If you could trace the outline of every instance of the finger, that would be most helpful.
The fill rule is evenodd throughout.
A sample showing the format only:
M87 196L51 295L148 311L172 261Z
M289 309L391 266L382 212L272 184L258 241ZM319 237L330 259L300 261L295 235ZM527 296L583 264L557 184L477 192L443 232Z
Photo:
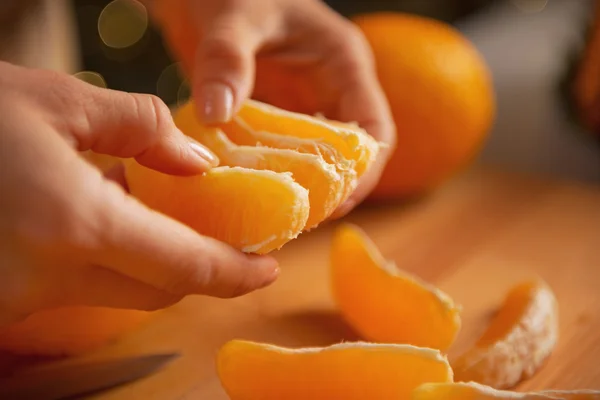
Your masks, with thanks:
M362 201L373 189L377 183L396 145L396 129L390 108L383 90L378 81L374 65L373 56L365 39L358 29L352 26L345 36L346 40L340 45L336 56L330 65L332 77L336 77L338 87L342 88L336 116L342 120L356 122L372 136L382 144L376 161L360 179L357 187L348 200L338 208L332 217L338 218L346 214Z
M279 270L276 262L272 257L246 255L217 240L199 235L194 231L170 218L151 210L125 194L119 186L107 182L102 196L98 196L99 217L102 221L101 228L96 233L100 246L92 252L90 262L101 265L173 295L204 294L219 297L235 297L263 287L273 282L277 277Z
M50 117L61 133L67 137L79 151L90 150L97 153L127 158L134 157L143 165L166 173L187 175L200 173L218 164L218 159L210 150L183 134L175 125L168 108L158 97L144 94L134 94L99 88L70 77L61 77L53 89L50 101L62 109L60 113L54 112Z
M56 270L51 283L47 285L47 293L43 305L52 307L71 306L75 305L80 306L105 307L125 309L133 309L150 311L165 308L176 303L181 300L182 296L173 295L114 271L100 266L78 266Z
M252 22L247 18L243 2L234 2L235 5L224 6L219 11L207 24L197 48L196 59L193 74L193 92L197 103L200 120L207 124L213 124L227 122L250 94L253 87L255 72L255 54L260 43L261 35Z

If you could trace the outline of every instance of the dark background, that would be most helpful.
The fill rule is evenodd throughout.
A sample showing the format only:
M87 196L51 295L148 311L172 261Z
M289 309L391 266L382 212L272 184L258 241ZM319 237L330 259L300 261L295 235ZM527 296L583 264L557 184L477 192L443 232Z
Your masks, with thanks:
M182 91L180 87L181 79L172 67L164 74L166 68L174 63L164 47L159 32L151 26L140 41L131 47L119 50L110 48L103 43L98 34L97 22L102 10L111 1L107 0L78 0L73 2L79 30L81 53L83 57L83 69L100 73L104 78L108 87L121 90L157 94L168 104L176 104L179 95L181 101ZM481 10L497 0L330 0L325 2L345 16L374 11L401 11L431 17L451 23Z

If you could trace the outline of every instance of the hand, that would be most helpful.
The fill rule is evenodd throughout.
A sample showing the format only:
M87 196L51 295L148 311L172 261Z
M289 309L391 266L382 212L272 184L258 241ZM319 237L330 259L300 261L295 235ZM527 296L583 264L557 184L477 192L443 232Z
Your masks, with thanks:
M327 117L343 121L356 122L378 140L386 144L374 166L361 179L357 188L348 201L337 210L335 216L339 217L348 212L364 198L376 184L395 145L395 128L387 102L377 79L369 46L357 28L318 0L146 0L151 12L162 27L164 35L176 57L180 60L186 73L192 80L192 93L198 105L199 116L207 124L228 121L250 94L257 99L291 110L309 114L322 113Z
M88 163L76 152L86 150L123 157L134 157L142 164L166 173L186 175L203 173L217 162L208 150L186 138L174 125L167 107L154 96L122 93L94 87L68 76L46 71L31 70L0 62L0 325L12 322L40 309L66 305L82 305L151 310L161 308L176 302L187 294L203 294L221 297L240 295L271 283L277 276L277 263L270 257L257 257L246 255L218 241L199 235L187 227L145 207L128 195L121 186L103 176L99 170Z

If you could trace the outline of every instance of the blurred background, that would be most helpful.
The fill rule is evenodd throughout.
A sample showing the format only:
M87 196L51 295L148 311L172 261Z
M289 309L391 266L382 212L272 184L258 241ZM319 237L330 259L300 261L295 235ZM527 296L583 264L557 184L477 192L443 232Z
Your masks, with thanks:
M484 57L492 72L497 100L497 113L493 128L479 157L480 161L510 169L594 182L600 182L599 131L592 126L583 126L573 113L573 103L565 89L572 81L591 34L595 1L588 0L328 0L329 5L346 16L375 11L401 11L430 17L453 24L472 41ZM173 107L189 96L189 90L175 63L164 48L159 32L153 28L143 7L126 0L53 0L25 2L3 0L0 9L12 7L4 21L0 21L1 33L0 49L2 58L29 65L65 70L93 83L115 89L156 94ZM22 19L15 16L26 13L28 18ZM600 77L600 66L596 74Z

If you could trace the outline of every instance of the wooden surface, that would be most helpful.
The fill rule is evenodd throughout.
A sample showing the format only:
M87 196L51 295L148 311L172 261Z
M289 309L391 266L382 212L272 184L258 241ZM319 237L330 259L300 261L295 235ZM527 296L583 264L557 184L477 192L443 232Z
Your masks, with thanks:
M450 355L451 359L476 339L510 286L530 276L541 276L552 286L559 300L561 333L558 347L543 369L532 379L521 385L521 389L564 388L600 388L600 188L586 187L571 183L553 183L490 172L472 172L448 185L426 199L411 204L362 209L346 219L363 227L388 258L395 260L399 266L437 284L463 306L463 329ZM277 254L282 266L282 275L278 282L269 288L236 300L222 300L198 297L188 299L171 309L159 313L141 329L109 347L89 356L93 358L167 351L180 351L183 356L158 374L94 398L99 400L164 399L226 399L215 374L214 355L221 344L233 338L243 338L290 346L318 346L358 338L336 313L328 287L328 253L332 226L326 226L289 244Z

